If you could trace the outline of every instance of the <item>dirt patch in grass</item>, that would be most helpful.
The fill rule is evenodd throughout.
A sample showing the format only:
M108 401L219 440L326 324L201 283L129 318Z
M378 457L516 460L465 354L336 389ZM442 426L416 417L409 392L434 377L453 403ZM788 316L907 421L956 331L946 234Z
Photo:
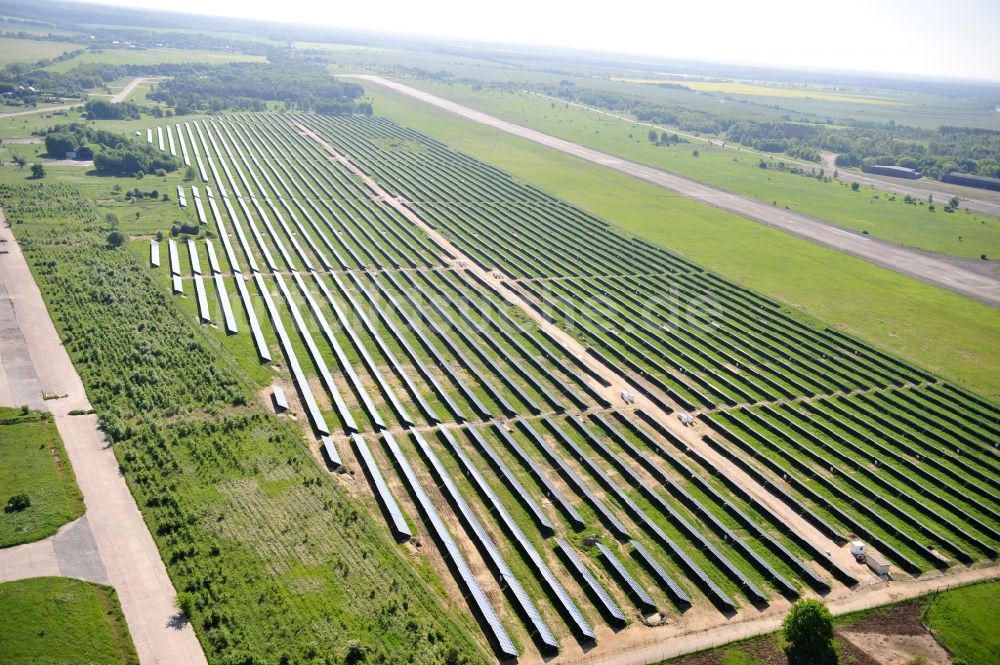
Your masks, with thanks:
M837 632L848 631L855 633L871 633L883 635L927 635L930 631L920 622L926 603L926 598L912 601L898 604L876 610L856 619L848 619L838 626Z

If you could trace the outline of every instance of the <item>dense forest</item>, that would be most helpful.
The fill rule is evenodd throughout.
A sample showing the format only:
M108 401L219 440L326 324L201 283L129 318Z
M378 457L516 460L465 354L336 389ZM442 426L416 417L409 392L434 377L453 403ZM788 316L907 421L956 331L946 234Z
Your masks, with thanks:
M942 126L935 129L926 129L890 123L877 123L848 120L833 128L822 121L811 121L784 116L778 119L754 115L743 111L716 112L681 104L661 105L631 97L576 87L567 81L557 86L540 86L540 91L557 98L629 114L641 121L673 126L683 131L714 135L726 140L766 152L783 153L802 159L820 162L820 150L838 153L837 165L844 166L887 164L915 168L930 177L939 178L953 171L1000 178L1000 132L986 129Z
M283 102L285 106L331 114L354 113L372 113L370 104L357 101L364 92L359 84L340 82L321 65L308 60L272 54L272 61L217 64L196 64L115 65L95 63L82 64L64 73L43 69L48 60L29 65L14 63L0 69L0 93L23 104L35 103L46 98L86 98L86 91L104 87L112 81L138 76L170 76L149 97L174 107L174 113L181 115L192 112L220 112L228 109L258 111L265 109L268 101ZM98 119L129 119L137 110L94 101L88 103L88 116Z
M284 57L269 63L244 62L210 66L192 66L185 72L174 74L172 79L163 82L148 97L174 107L177 114L181 115L192 112L217 112L229 108L244 110L265 110L265 101L278 101L302 110L318 110L330 114L359 112L371 114L371 105L355 103L364 92L359 84L340 82L319 64Z

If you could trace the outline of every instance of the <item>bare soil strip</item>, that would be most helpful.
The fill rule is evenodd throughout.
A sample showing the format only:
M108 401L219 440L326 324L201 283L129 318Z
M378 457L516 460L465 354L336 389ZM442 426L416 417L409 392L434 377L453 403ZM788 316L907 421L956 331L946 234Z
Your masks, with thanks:
M803 214L781 209L753 199L724 191L696 181L633 162L508 122L409 86L374 75L349 75L354 78L384 86L460 116L596 164L618 171L696 200L868 261L877 265L1000 308L1000 274L983 274L961 260L947 258L910 249L837 227Z

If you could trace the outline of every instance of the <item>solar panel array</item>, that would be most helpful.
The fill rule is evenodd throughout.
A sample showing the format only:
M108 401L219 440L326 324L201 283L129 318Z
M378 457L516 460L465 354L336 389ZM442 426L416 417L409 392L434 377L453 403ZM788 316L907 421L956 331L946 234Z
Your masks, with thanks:
M817 332L785 316L778 305L647 243L618 235L607 224L427 138L383 120L271 113L226 116L157 128L157 140L196 169L205 187L191 186L194 215L216 235L204 244L226 335L241 332L226 284L232 279L250 334L248 340L263 363L284 361L324 457L333 469L345 464L339 450L352 450L394 535L401 540L428 528L499 656L515 655L514 643L472 569L485 563L496 585L542 653L558 652L559 619L582 644L597 639L572 579L604 620L618 627L628 623L615 596L624 592L646 613L670 598L681 609L709 601L728 614L746 603L767 604L775 592L794 599L805 586L824 594L833 587L827 574L843 584L857 585L859 571L839 565L814 536L789 527L761 496L719 470L701 450L717 452L840 546L849 533L859 534L908 572L997 556L1000 408L831 329ZM693 411L710 430L703 443L646 410L611 410L611 386L599 364L624 377L650 405ZM359 178L352 165L359 165L462 251L462 257L435 242ZM536 326L499 293L527 303L536 316L572 321L589 357L570 352L558 334ZM393 497L387 473L364 440L378 432L422 522L406 522L406 496ZM186 241L200 320L212 321L197 242ZM432 505L438 492L449 502L473 548L463 550ZM726 305L724 316L698 310L681 320L671 314L706 294ZM437 484L423 487L404 452L411 440ZM183 293L178 244L167 241L174 292ZM616 582L603 584L585 562L596 550ZM567 542L572 533L585 531L599 541L577 553ZM349 164L303 133L302 125L352 160ZM947 432L924 417L931 406L939 411ZM631 572L619 557L626 552L641 564ZM253 300L264 303L267 319L259 322ZM158 267L159 248L151 242L150 264ZM856 478L866 485L853 496L848 488ZM903 486L913 476L923 479L920 488ZM268 340L272 332L280 353L273 357ZM462 474L449 473L448 454Z

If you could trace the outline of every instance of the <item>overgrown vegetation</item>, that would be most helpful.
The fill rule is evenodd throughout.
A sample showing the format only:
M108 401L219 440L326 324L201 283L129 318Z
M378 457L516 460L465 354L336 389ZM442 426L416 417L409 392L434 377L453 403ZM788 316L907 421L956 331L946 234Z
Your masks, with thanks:
M131 490L158 545L182 601L212 663L342 662L349 656L374 662L480 663L486 656L469 638L472 621L442 607L381 527L316 467L297 430L250 404L251 386L237 368L210 352L196 329L158 287L134 253L106 248L107 228L73 187L32 184L0 187L0 202L8 213L51 312L116 453Z
M83 500L57 429L48 414L4 407L0 407L0 456L5 462L0 467L0 501L5 505L0 517L0 548L37 540L53 535L60 526L82 515L84 511Z

